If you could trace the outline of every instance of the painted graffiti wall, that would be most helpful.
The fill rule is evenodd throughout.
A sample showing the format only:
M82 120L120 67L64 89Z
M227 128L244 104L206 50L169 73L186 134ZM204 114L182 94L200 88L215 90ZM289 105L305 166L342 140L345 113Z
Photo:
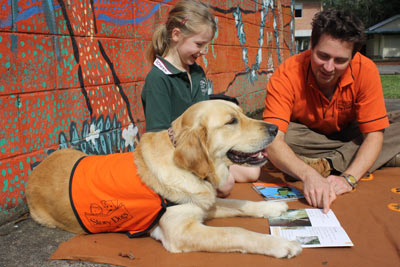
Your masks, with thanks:
M145 121L140 98L145 76L152 66L144 60L144 53L156 26L164 21L171 7L177 1L157 0L0 0L0 224L17 217L27 211L24 191L31 170L49 154L59 148L72 147L90 154L106 154L114 152L132 151L144 130ZM198 61L206 71L209 91L237 97L244 111L249 113L262 110L266 84L271 74L277 66L293 53L294 35L292 0L208 0L216 16L218 28L215 38L209 46L207 54Z

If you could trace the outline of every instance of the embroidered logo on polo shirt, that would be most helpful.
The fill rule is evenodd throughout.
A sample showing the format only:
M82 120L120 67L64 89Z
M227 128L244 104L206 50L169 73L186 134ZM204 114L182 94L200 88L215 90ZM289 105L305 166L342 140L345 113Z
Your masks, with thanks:
M168 75L172 74L172 73L159 58L156 58L153 64L163 72L164 74Z
M205 78L202 78L199 83L200 83L200 88L202 95L206 95L208 91L207 86L207 82Z
M337 103L337 108L340 110L348 110L353 108L353 102L351 101L338 100Z

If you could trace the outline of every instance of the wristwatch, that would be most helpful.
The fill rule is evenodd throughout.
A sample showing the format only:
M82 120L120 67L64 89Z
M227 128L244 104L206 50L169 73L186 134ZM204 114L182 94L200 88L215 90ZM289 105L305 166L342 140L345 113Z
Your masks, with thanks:
M353 189L355 189L357 185L358 182L356 178L352 175L345 173L344 172L341 176L345 178L345 179L349 184L352 188Z

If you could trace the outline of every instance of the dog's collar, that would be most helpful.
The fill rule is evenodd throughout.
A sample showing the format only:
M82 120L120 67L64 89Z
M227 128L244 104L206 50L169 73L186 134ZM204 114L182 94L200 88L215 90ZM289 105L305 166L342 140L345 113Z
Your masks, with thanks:
M174 147L176 147L176 141L174 137L174 132L171 126L169 129L168 127L168 133L170 140Z

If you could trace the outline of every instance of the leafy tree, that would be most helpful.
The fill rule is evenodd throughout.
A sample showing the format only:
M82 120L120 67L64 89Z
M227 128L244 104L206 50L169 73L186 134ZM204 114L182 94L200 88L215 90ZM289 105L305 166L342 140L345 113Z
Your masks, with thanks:
M400 14L400 5L399 0L355 0L351 1L347 0L322 0L324 8L335 7L333 8L347 9L351 10L356 15L363 21L366 28L367 28L395 15Z

